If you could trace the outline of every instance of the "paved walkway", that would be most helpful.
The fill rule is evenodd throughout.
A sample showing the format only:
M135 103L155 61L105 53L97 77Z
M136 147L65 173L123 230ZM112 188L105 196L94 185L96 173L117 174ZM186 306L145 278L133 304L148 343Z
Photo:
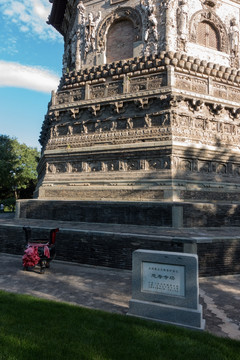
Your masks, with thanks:
M0 289L11 292L28 294L42 298L58 301L62 301L86 307L104 310L117 313L126 314L128 310L128 306L131 295L131 271L87 266L72 264L56 261L52 262L51 268L46 270L45 274L39 274L39 269L37 268L31 271L22 271L21 256L15 256L0 253ZM240 275L200 278L200 300L203 306L203 316L206 320L206 330L216 335L240 340L240 313L239 309L240 291Z

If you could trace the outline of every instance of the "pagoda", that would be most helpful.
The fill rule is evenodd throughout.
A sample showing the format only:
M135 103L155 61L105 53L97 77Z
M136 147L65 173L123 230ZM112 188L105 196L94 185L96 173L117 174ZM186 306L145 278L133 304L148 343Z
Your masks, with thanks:
M97 1L52 0L52 9L48 21L64 38L63 71L58 90L53 92L43 124L40 139L42 155L38 168L39 178L34 198L45 200L106 201L139 203L204 204L238 204L240 197L240 103L239 34L240 0L198 0L101 0Z

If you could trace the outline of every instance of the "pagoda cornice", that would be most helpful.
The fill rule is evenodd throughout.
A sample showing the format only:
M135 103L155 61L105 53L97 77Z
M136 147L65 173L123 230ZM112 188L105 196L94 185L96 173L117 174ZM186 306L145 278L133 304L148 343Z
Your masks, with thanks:
M49 14L48 24L52 25L55 29L63 35L61 28L63 20L66 7L68 0L52 0L52 9L50 15Z

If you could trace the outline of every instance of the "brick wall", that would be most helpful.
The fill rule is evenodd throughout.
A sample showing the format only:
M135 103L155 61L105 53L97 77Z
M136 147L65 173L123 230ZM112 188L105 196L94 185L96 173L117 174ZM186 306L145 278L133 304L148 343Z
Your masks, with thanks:
M134 36L133 25L131 21L127 20L120 20L122 21L115 22L110 28L107 35L107 62L111 62L123 59L133 58L133 48Z
M240 241L236 240L232 240L224 241L219 240L209 244L199 244L198 249L200 276L211 276L231 274L240 274Z
M116 202L64 201L24 200L20 202L20 217L22 218L43 219L68 221L89 222L104 223L127 224L143 225L170 226L172 225L172 209L170 204L161 204L160 207L157 203L123 202Z
M57 233L56 250L57 254L56 259L84 264L109 267L123 269L131 269L132 261L132 252L137 249L147 249L165 251L183 252L183 244L179 244L172 241L161 241L152 239L148 239L147 235L143 238L128 235L110 234L105 234L96 232L61 230ZM200 276L206 276L223 275L240 273L240 241L235 240L223 241L219 240L211 244L198 244L199 268L199 272ZM14 226L0 225L0 252L22 255L24 251L25 240L25 236L21 226ZM48 237L50 229L44 228L33 228L32 231L33 238L41 238ZM18 267L21 268L21 260Z
M183 208L183 227L202 227L239 226L240 222L240 204L200 203L173 203L141 202L93 201L64 201L30 200L22 200L18 202L20 206L20 218L26 218L86 222L92 222L141 225L154 226L163 226L172 227L172 205Z

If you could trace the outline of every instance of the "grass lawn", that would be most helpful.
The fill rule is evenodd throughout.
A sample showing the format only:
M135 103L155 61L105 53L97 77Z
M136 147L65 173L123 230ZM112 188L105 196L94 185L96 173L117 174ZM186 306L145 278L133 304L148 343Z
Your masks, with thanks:
M0 291L0 360L7 360L76 360L83 360L87 359L98 360L122 360L126 359L137 360L154 360L158 359L165 360L196 360L200 359L207 360L235 360L240 359L240 342L213 336L205 332L192 331L172 326L167 326L152 322L116 314L107 313L100 311L87 309L63 303L43 300L24 295L12 294Z

